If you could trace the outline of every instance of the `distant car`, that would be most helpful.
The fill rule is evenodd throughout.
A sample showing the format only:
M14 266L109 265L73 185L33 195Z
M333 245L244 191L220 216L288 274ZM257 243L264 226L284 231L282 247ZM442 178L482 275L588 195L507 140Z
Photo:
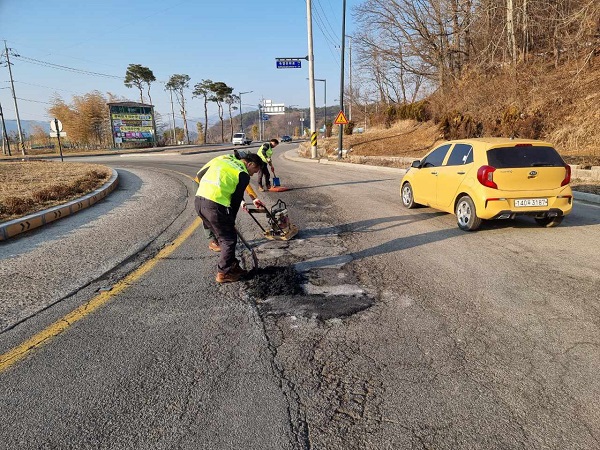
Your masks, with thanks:
M573 195L570 186L571 170L550 143L536 140L497 138L472 139L449 141L432 149L421 161L414 161L401 182L401 196L403 205L408 208L424 205L456 215L459 228L466 231L476 230L484 220L513 218L518 215L531 215L540 226L552 227L561 223L564 217L572 211Z
M245 133L235 133L232 138L232 144L235 145L250 145L252 141L251 139L246 137Z
M280 141L283 142L292 142L292 137L288 135L285 135L281 137Z

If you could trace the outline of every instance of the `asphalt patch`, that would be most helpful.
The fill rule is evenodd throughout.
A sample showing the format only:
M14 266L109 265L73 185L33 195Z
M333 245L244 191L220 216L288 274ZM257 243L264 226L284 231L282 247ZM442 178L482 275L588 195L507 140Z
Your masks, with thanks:
M258 310L262 315L277 316L299 316L311 319L329 320L336 318L345 318L371 307L374 303L374 299L367 295L338 295L306 294L302 286L307 281L306 277L300 274L291 267L276 267L270 266L256 271L252 279L247 280L248 294L255 299Z
M274 316L299 316L312 319L328 320L338 318L340 319L345 318L367 309L373 305L374 300L367 296L347 296L333 295L329 296L321 295L305 295L301 296L279 296L271 297L258 306L263 314Z
M248 282L248 293L253 297L261 300L272 296L281 295L299 295L303 292L301 285L303 278L300 274L291 267L280 267L268 266L270 267L260 268L253 272L253 276Z

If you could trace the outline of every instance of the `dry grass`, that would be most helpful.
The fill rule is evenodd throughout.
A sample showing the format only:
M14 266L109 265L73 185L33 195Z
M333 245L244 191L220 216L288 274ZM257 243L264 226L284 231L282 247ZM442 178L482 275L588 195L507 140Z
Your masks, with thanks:
M352 149L352 154L358 156L392 156L419 157L427 152L437 142L442 139L438 127L431 122L423 123L408 120L398 122L388 129L381 126L370 126L365 133L343 136L343 149ZM333 136L329 138L318 138L319 157L328 156L335 157L338 145L338 136ZM306 142L301 145L301 153L307 157L310 152L310 142Z
M88 193L102 186L111 176L112 170L102 165L78 163L64 163L49 161L31 161L27 162L0 162L0 221L6 221L19 217L72 200Z

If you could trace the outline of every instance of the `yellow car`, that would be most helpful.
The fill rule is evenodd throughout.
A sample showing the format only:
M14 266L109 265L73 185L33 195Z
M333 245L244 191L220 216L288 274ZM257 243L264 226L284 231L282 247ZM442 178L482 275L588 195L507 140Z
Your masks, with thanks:
M484 220L513 218L518 215L532 215L540 226L551 227L558 225L572 211L573 197L570 184L571 170L550 143L537 140L499 138L477 138L449 141L432 149L421 161L414 161L401 182L401 195L403 205L408 208L424 205L456 215L459 228L466 231L476 230Z

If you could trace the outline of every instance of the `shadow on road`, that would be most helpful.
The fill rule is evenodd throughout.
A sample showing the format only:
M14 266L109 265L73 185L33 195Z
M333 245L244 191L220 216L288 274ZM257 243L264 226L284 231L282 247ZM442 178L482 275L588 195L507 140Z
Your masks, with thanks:
M302 238L329 235L341 235L360 232L367 233L372 233L394 228L415 222L426 220L445 215L446 213L431 210L430 212L425 212L417 214L411 214L378 218L374 219L364 220L342 225L329 227L308 229L299 231Z

